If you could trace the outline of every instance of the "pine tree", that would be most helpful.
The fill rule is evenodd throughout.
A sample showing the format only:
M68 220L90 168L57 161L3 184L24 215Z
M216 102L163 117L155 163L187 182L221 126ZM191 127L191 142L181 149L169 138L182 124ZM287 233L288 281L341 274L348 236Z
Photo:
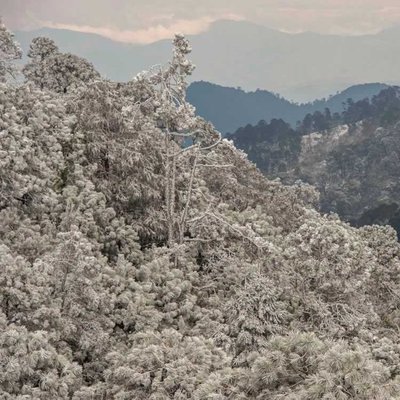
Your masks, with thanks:
M6 81L8 76L15 77L16 69L14 63L14 61L22 57L22 52L18 44L14 39L13 35L6 27L0 17L0 83Z
M68 93L72 90L84 84L100 79L99 73L94 69L93 65L84 59L69 53L61 53L55 43L50 39L42 37L38 37L33 39L27 56L32 60L23 67L23 73L27 81L32 82L41 89L48 89L60 93Z

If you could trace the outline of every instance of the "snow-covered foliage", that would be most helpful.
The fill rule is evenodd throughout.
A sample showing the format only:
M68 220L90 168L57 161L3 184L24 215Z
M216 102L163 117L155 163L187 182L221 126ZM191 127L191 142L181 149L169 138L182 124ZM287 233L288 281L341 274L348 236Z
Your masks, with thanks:
M73 89L78 87L85 83L88 83L99 79L100 75L95 70L92 64L84 59L72 54L59 52L58 48L52 40L44 37L39 37L32 40L28 56L31 60L22 70L27 81L31 81L41 89L48 89L60 93L66 93Z
M22 57L22 52L17 42L14 40L13 35L6 27L2 21L0 16L0 82L5 82L9 76L14 76L15 72L15 68L12 62Z
M395 399L400 391L400 249L392 228L370 227L356 230L333 216L321 216L314 208L319 196L311 186L299 184L290 187L266 179L230 141L222 140L210 124L195 116L193 108L185 101L185 78L193 69L186 57L190 50L186 39L180 35L175 38L171 64L140 75L125 85L99 79L74 79L74 90L62 90L48 77L46 58L60 56L54 44L44 38L33 43L30 54L39 80L16 87L1 84L0 121L0 354L0 399L121 399ZM62 69L56 72L64 80Z

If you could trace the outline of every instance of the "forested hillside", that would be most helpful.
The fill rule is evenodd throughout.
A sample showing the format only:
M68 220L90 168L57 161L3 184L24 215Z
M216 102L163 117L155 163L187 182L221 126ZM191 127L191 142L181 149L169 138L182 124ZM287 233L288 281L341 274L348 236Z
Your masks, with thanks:
M370 99L388 86L384 84L374 83L352 86L341 92L327 98L301 104L289 101L277 94L264 90L257 90L253 92L247 92L239 88L225 87L204 81L191 83L187 91L187 100L196 107L197 114L213 123L216 128L224 134L234 132L239 128L249 124L255 124L261 120L282 119L291 124L295 128L298 121L302 121L306 114L318 111L323 113L327 107L331 113L340 113L344 111L347 100L351 99L355 102L366 98Z
M0 136L0 398L4 399L76 400L125 399L341 399L376 400L397 398L400 391L400 248L393 228L381 227L352 228L334 215L324 216L317 212L318 193L305 183L288 186L267 179L246 157L204 120L194 115L194 109L185 101L186 79L194 67L187 58L191 48L183 36L175 36L171 63L142 74L124 85L102 79L90 63L78 57L60 52L53 41L43 38L33 40L29 53L30 62L24 69L25 83L17 85L10 77L13 61L21 53L4 25L0 25Z
M273 120L268 124L262 120L255 126L249 125L240 129L230 137L239 148L243 149L264 173L271 178L281 177L285 183L292 183L299 179L317 187L321 195L321 209L325 212L335 212L356 226L375 223L392 225L400 235L400 96L399 87L391 87L382 91L370 101L366 99L356 102L349 100L346 109L341 115L337 113L333 114L328 110L323 113L308 114L295 131L284 121Z

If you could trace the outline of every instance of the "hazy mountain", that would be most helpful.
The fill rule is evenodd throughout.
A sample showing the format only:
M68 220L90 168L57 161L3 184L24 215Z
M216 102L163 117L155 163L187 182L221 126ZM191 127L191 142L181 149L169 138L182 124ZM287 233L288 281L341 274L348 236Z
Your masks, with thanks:
M321 114L319 119L308 118L304 120L301 129L294 130L282 120L273 120L268 124L262 121L254 126L249 125L239 129L230 137L236 145L247 153L250 159L270 177L274 178L279 177L287 183L292 183L300 179L317 187L321 195L321 209L326 212L332 211L356 225L375 224L390 224L396 228L400 236L400 87L389 87L373 97L371 101L361 101L350 104L339 120L329 119ZM315 127L315 123L329 128L310 133L302 131Z
M113 80L120 81L125 81L130 79L142 70L147 70L149 65L154 65L168 60L170 55L171 47L170 41L159 42L148 46L142 46L123 43L114 41L95 34L76 32L68 30L43 28L38 30L25 32L19 31L15 32L15 37L19 41L25 55L33 38L39 36L49 37L55 41L61 51L72 53L85 58L93 63L99 72L103 75Z
M343 112L343 102L350 98L356 101L366 98L370 98L388 86L378 83L355 85L326 99L318 100L312 103L300 104L291 102L274 93L264 90L257 90L253 92L246 92L239 88L225 87L202 81L192 83L189 87L187 93L187 100L195 106L198 114L213 123L222 133L233 132L240 127L249 124L254 124L261 120L269 121L274 118L281 118L295 126L296 122L303 119L305 115L318 110L322 111L327 107L333 112Z
M192 58L197 67L192 79L214 82L226 86L240 86L247 91L263 88L279 93L290 99L306 101L322 97L358 83L377 82L395 83L399 81L400 53L397 48L400 37L400 29L391 29L375 35L351 36L324 35L312 33L291 34L280 32L247 22L227 21L218 21L206 32L189 37L193 47ZM16 36L25 50L33 37L43 35L53 38L59 45L62 51L70 51L93 62L100 72L115 80L126 80L150 65L166 61L170 50L170 41L166 40L147 45L135 45L118 43L94 34L78 33L65 30L43 29L37 31L25 32L17 32Z

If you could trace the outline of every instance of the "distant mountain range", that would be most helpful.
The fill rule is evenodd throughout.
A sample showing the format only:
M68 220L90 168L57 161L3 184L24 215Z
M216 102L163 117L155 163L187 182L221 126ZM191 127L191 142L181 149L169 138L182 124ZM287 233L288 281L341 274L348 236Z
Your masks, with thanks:
M291 102L274 93L264 90L257 90L253 92L246 92L241 89L221 86L207 82L194 82L189 87L187 93L187 100L195 106L198 114L213 123L218 130L223 133L232 133L248 124L257 124L260 120L283 119L294 127L297 121L302 120L307 113L311 113L329 108L332 113L337 112L341 113L344 109L344 104L349 98L355 101L372 97L388 86L380 83L365 84L352 86L326 99L317 100L311 103L299 104Z
M263 88L297 101L307 101L323 97L358 83L383 82L390 84L400 82L399 66L400 62L400 28L393 28L374 35L355 36L351 37L310 33L290 34L277 31L251 23L242 21L219 21L212 24L207 32L189 36L193 49L192 59L197 66L193 76L193 81L204 80L226 86L241 87L245 90L253 90ZM123 81L130 79L137 73L154 64L167 61L170 57L171 45L169 39L146 45L137 45L116 42L97 35L56 29L41 29L36 31L16 32L16 37L21 43L24 50L28 49L31 39L37 36L45 36L55 39L61 50L74 53L91 61L102 74L114 80Z

